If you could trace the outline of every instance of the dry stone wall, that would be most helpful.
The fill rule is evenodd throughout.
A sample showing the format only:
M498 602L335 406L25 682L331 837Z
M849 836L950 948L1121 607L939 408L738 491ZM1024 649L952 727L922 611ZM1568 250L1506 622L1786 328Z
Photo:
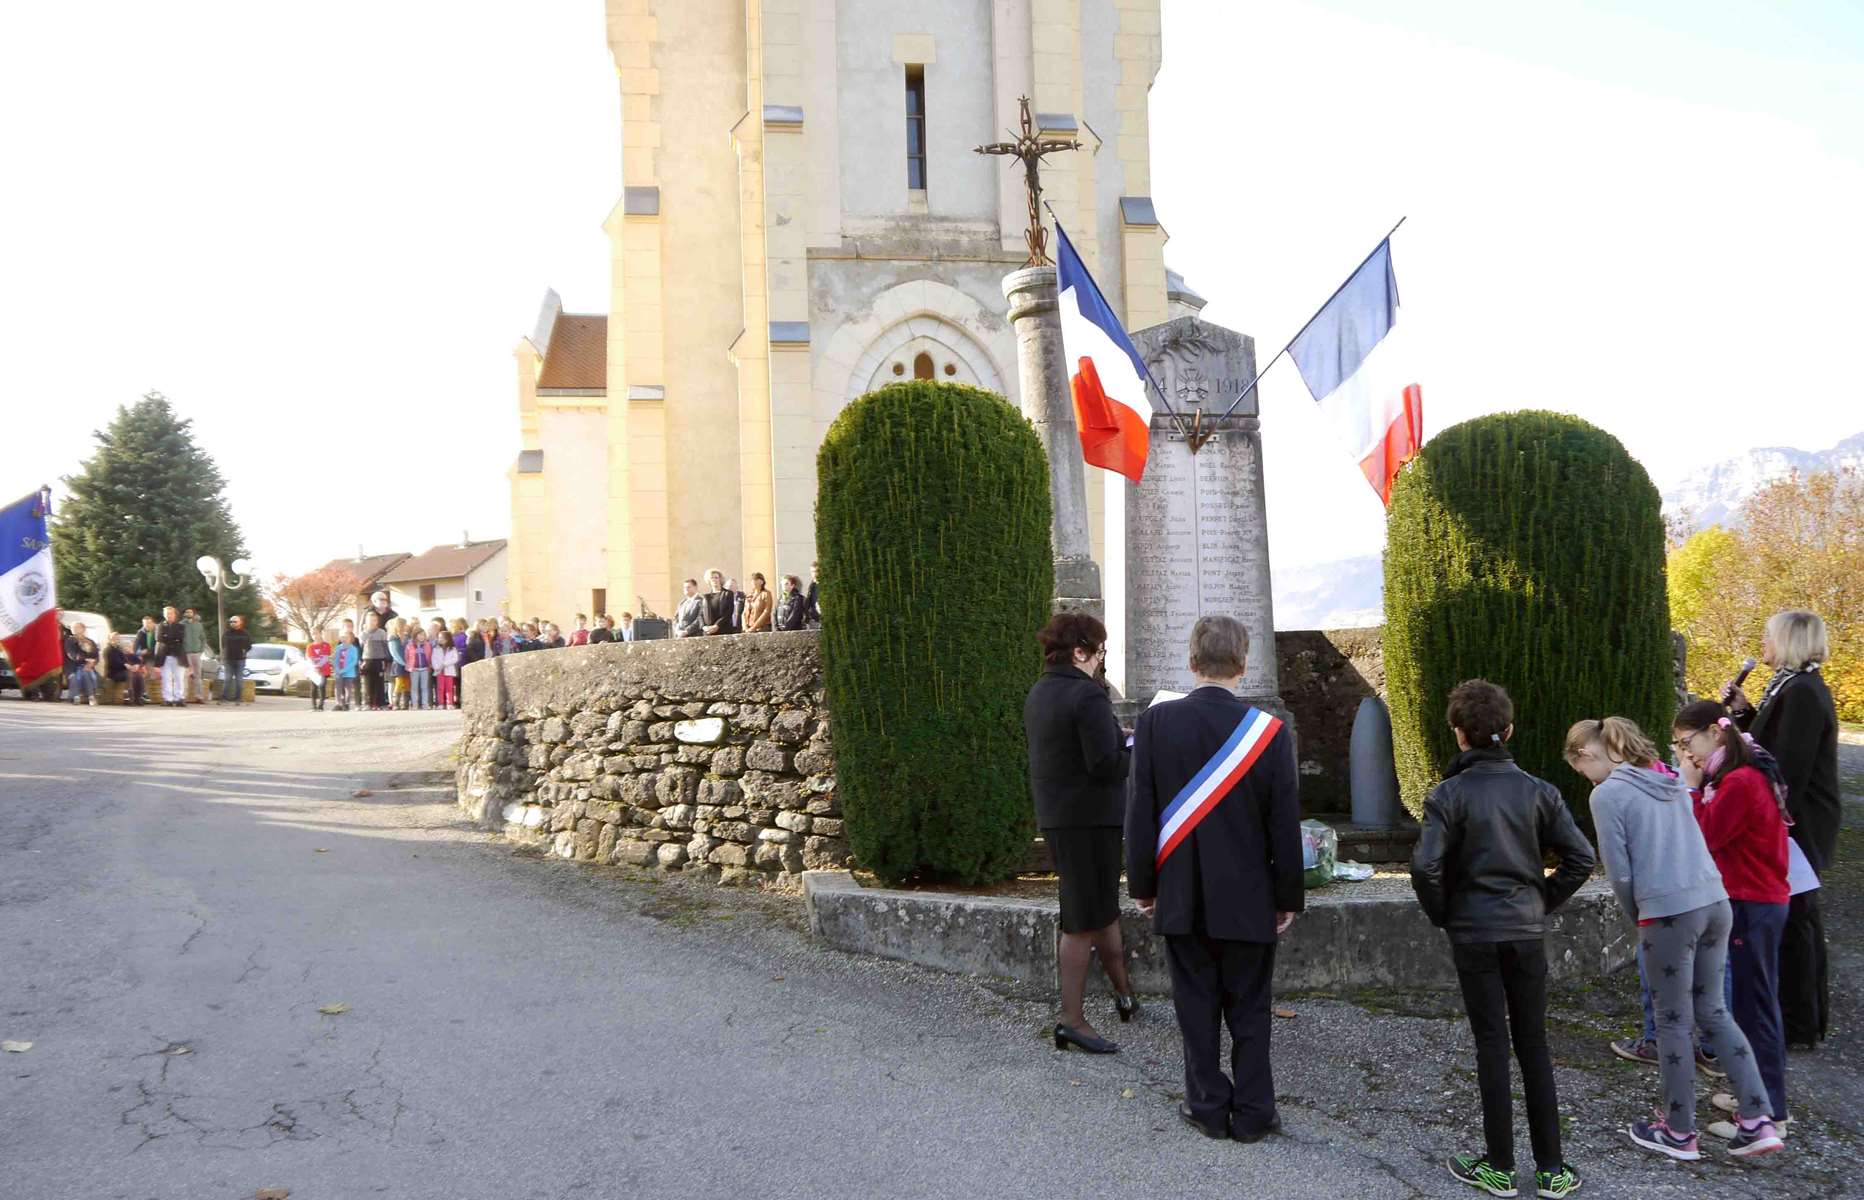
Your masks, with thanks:
M465 726L457 772L458 803L477 821L515 840L544 845L557 857L701 873L726 884L793 881L803 870L848 865L815 632L798 632L589 646L530 652L473 664L464 673Z

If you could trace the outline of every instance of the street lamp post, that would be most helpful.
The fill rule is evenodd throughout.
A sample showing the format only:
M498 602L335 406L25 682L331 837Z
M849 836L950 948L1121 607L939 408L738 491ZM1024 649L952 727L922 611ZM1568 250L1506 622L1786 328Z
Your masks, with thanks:
M249 560L237 557L231 564L231 574L215 555L202 555L195 564L216 596L218 620L218 646L223 674L223 696L225 677L229 667L225 654L227 619L225 611L225 592L241 590L252 583ZM244 579L230 579L230 575L244 575Z

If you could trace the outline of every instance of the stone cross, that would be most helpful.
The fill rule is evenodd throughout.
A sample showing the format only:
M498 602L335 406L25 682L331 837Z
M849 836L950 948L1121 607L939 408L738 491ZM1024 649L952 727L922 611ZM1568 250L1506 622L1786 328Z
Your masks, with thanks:
M1020 133L1011 141L981 145L975 148L975 153L1015 157L1023 163L1028 201L1028 227L1025 238L1030 251L1024 267L1048 266L1052 263L1046 252L1046 232L1040 219L1041 193L1039 166L1042 156L1053 151L1080 149L1083 143L1073 140L1043 140L1038 137L1031 115L1029 98L1023 95L1020 99Z

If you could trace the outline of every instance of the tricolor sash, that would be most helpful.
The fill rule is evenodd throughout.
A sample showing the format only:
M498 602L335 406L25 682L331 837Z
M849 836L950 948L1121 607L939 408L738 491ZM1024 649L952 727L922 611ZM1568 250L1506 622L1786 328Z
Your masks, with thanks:
M1161 813L1155 863L1160 867L1193 830L1233 789L1255 764L1284 722L1251 706L1243 716L1233 734Z

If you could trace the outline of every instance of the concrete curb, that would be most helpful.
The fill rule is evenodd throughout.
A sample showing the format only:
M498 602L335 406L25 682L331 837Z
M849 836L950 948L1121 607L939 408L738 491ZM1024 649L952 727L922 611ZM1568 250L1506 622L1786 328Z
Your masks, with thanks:
M1050 987L1055 983L1058 910L1055 902L861 887L847 871L818 870L803 874L804 899L812 934L835 948L962 973L1004 978ZM1364 988L1431 989L1454 987L1456 980L1446 937L1429 923L1408 891L1357 892L1349 885L1307 893L1307 910L1278 946L1275 986L1284 991ZM1594 880L1550 919L1547 940L1550 978L1557 981L1584 979L1614 971L1633 961L1636 932L1623 918L1607 885ZM1129 905L1122 910L1122 925L1135 987L1150 994L1170 991L1162 941L1151 934L1150 925Z

